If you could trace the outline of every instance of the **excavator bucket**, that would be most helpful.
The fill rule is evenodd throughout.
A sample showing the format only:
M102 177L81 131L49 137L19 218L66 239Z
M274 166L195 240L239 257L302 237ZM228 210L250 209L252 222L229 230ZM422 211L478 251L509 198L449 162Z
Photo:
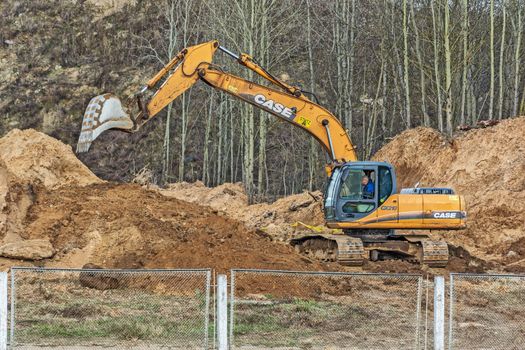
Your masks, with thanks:
M80 153L88 151L92 142L103 132L109 129L120 129L126 131L130 131L134 128L134 124L128 114L124 111L120 99L109 93L93 97L88 105L83 118L81 131L77 145L76 152Z

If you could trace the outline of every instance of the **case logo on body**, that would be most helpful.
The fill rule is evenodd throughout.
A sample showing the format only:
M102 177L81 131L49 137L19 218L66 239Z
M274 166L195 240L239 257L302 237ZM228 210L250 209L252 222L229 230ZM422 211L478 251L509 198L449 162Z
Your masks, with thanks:
M283 106L281 103L277 103L270 99L267 99L263 94L258 94L254 96L254 101L258 104L264 107L269 110L279 114L285 118L290 119L294 119L295 115L294 109Z
M459 219L464 218L466 217L466 213L462 211L434 211L431 213L431 217L435 219Z

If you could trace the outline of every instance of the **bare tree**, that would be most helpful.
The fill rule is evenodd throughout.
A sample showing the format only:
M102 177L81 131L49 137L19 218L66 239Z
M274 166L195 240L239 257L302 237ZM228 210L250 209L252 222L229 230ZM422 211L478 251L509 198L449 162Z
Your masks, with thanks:
M462 27L461 25L463 44L462 71L461 97L460 125L465 125L465 109L467 90L467 75L469 67L468 48L468 0L462 0Z
M492 118L494 110L494 94L495 86L494 88L495 80L495 55L494 50L495 52L494 43L494 4L495 0L490 0L490 88L489 92L490 96L489 103L489 117Z
M506 22L506 5L505 0L501 0L502 16L502 22L501 37L500 46L499 69L499 93L498 98L499 96L498 105L498 119L501 120L503 115L504 85L503 87L504 79L504 62L505 44Z
M430 126L430 120L427 109L426 104L426 83L424 67L421 50L421 43L418 26L416 22L415 14L414 9L414 4L415 0L411 0L410 5L410 16L412 21L412 25L415 35L415 44L417 59L418 64L420 73L420 80L421 106L421 110L423 114L423 122L426 127Z
M439 62L438 35L438 30L436 14L434 1L430 0L432 18L433 30L433 36L434 58L434 77L436 88L435 93L437 101L437 110L438 128L442 133L444 130L443 120L442 105L442 101L441 82Z
M409 64L408 66L409 59L408 36L408 21L407 0L403 0L403 63L403 74L404 80L405 98L406 120L406 127L409 128L411 127L411 110L410 106L411 104L410 95L409 72Z
M521 49L522 33L524 29L524 24L522 12L524 7L524 4L522 0L515 0L516 17L516 21L514 21L514 17L511 17L514 35L514 44L515 48L514 55L514 80L513 97L513 101L512 116L516 116L518 114L519 98L520 65L521 59L520 55L521 53Z

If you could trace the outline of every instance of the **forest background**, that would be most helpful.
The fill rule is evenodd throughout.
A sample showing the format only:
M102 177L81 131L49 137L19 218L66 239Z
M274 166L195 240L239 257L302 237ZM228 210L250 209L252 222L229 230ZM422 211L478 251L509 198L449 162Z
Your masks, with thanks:
M475 125L481 120L506 118L525 114L525 45L524 41L525 0L238 0L40 0L30 1L2 0L0 6L0 137L13 128L36 128L71 145L76 144L85 107L93 96L111 91L123 98L131 95L184 47L215 39L232 51L248 53L275 75L314 94L322 105L334 113L348 129L361 159L368 159L395 135L409 128L426 125L451 136L461 125ZM89 153L80 157L96 174L107 180L129 181L140 173L159 185L172 182L201 180L208 186L241 181L253 200L265 200L309 189L323 189L326 156L319 146L302 131L264 112L199 83L163 111L140 132L131 136L113 130L98 139ZM258 82L262 81L226 56L216 53L216 62L226 70Z

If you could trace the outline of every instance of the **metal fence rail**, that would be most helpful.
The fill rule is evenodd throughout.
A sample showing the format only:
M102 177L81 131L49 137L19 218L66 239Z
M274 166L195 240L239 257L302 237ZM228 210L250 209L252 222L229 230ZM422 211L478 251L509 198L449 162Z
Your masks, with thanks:
M25 268L12 268L11 273L11 308L10 341L12 349L37 349L45 347L64 349L102 348L109 349L171 349L175 348L200 349L208 347L208 337L211 270L92 270Z
M326 349L330 348L359 349L419 349L422 343L421 332L424 326L421 313L423 277L416 275L388 274L329 273L252 270L231 270L230 332L230 348L254 349L267 348L292 349Z
M525 348L525 276L509 275L465 274L450 274L449 349L473 350L490 349L516 350Z

